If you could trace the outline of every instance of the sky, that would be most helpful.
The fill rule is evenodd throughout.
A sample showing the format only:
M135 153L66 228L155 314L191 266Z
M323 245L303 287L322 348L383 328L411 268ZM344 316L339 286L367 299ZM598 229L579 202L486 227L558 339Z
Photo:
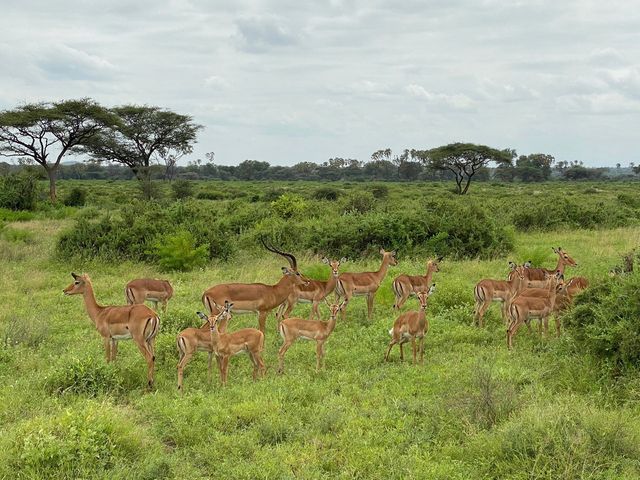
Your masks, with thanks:
M233 165L250 158L284 166L303 161L323 162L333 157L368 159L374 151L391 147L396 154L407 148L424 149L459 141L516 149L519 154L548 153L560 160L580 160L591 166L640 163L640 0L513 0L424 0L391 1L321 0L218 1L192 0L55 0L0 0L0 109L9 109L25 102L91 97L108 107L129 103L154 105L192 116L203 127L192 155L182 159L181 164L215 151L215 163Z

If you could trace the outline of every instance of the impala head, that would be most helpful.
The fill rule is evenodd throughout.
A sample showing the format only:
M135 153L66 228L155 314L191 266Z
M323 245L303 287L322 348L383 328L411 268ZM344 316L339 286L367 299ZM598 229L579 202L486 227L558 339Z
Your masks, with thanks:
M87 274L78 275L72 272L71 274L75 281L72 283L63 290L63 294L67 295L84 294L86 285L91 281Z
M335 277L339 277L339 266L347 261L348 260L344 257L339 260L331 260L327 257L323 257L322 262L330 266L331 270L331 274Z
M259 239L266 250L277 254L282 256L287 259L290 265L290 268L282 267L283 275L291 276L295 284L300 285L308 285L309 280L305 277L299 272L296 259L294 255L289 253L283 252L272 246L267 244L264 238Z
M344 301L339 304L330 304L325 297L325 302L329 308L330 313L330 317L331 319L335 319L338 313L342 308L343 307L345 302Z
M561 260L565 265L574 266L574 267L578 266L577 262L567 253L560 247L557 248L553 247L553 251L558 255Z
M381 248L380 253L383 257L383 261L385 260L390 264L388 265L396 266L398 263L397 257L397 253L394 249L394 251L385 251L385 250Z
M436 288L436 284L434 282L430 287L428 291L424 292L417 292L417 296L420 304L420 308L424 310L425 309L427 308L428 302L428 298L435 292Z
M528 269L532 267L532 262L533 261L529 260L525 262L523 266L526 269Z
M441 256L434 260L429 260L427 263L427 271L432 271L430 272L435 273L439 272L439 263L442 261L443 257Z

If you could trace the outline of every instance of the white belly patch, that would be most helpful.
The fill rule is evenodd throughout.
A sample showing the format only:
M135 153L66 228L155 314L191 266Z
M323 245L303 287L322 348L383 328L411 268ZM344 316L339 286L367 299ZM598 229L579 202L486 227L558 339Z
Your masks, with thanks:
M120 340L131 339L132 337L130 332L127 332L127 333L119 335L111 335L111 338L115 340Z

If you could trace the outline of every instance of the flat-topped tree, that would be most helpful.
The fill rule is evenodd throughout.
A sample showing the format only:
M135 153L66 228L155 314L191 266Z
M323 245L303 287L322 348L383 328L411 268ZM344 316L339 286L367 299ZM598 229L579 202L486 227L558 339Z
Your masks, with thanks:
M411 150L412 157L419 159L429 168L435 170L450 170L455 176L458 194L462 195L467 193L472 177L480 170L486 167L491 161L500 165L511 164L516 153L511 149L499 150L487 146L468 143L455 143L428 150Z
M151 106L127 105L111 109L118 119L114 127L103 131L82 149L97 161L109 161L127 165L133 172L141 183L144 199L151 199L151 166L170 156L182 155L190 153L196 140L196 133L203 127L194 123L192 117Z
M0 112L0 156L27 158L42 166L48 175L50 186L49 196L52 202L56 202L56 182L59 166L63 157L69 153L75 153L75 148L86 143L103 130L114 123L114 117L108 110L89 98L76 100L65 100L57 102L44 102L27 104L14 109Z

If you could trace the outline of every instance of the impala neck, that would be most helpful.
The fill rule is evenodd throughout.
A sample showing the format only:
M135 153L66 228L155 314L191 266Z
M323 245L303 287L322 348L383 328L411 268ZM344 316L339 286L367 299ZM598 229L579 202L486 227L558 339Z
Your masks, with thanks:
M332 271L329 278L325 283L324 293L325 297L332 292L335 288L337 281L338 277L333 274L333 272Z
M336 324L336 320L337 314L335 315L331 315L329 321L328 320L326 329L327 335L331 334L334 329Z
M554 273L558 271L558 270L562 273L560 274L564 274L565 266L566 265L562 256L563 255L559 255L559 256L556 268L554 271Z
M86 281L83 296L86 310L89 316L95 325L96 319L99 313L104 307L101 306L97 303L91 282Z
M432 264L429 264L427 268L426 274L425 277L425 283L428 285L430 285L434 271L433 272Z
M375 274L377 281L378 285L381 283L387 272L389 267L390 260L386 257L384 257L381 265L379 269Z

